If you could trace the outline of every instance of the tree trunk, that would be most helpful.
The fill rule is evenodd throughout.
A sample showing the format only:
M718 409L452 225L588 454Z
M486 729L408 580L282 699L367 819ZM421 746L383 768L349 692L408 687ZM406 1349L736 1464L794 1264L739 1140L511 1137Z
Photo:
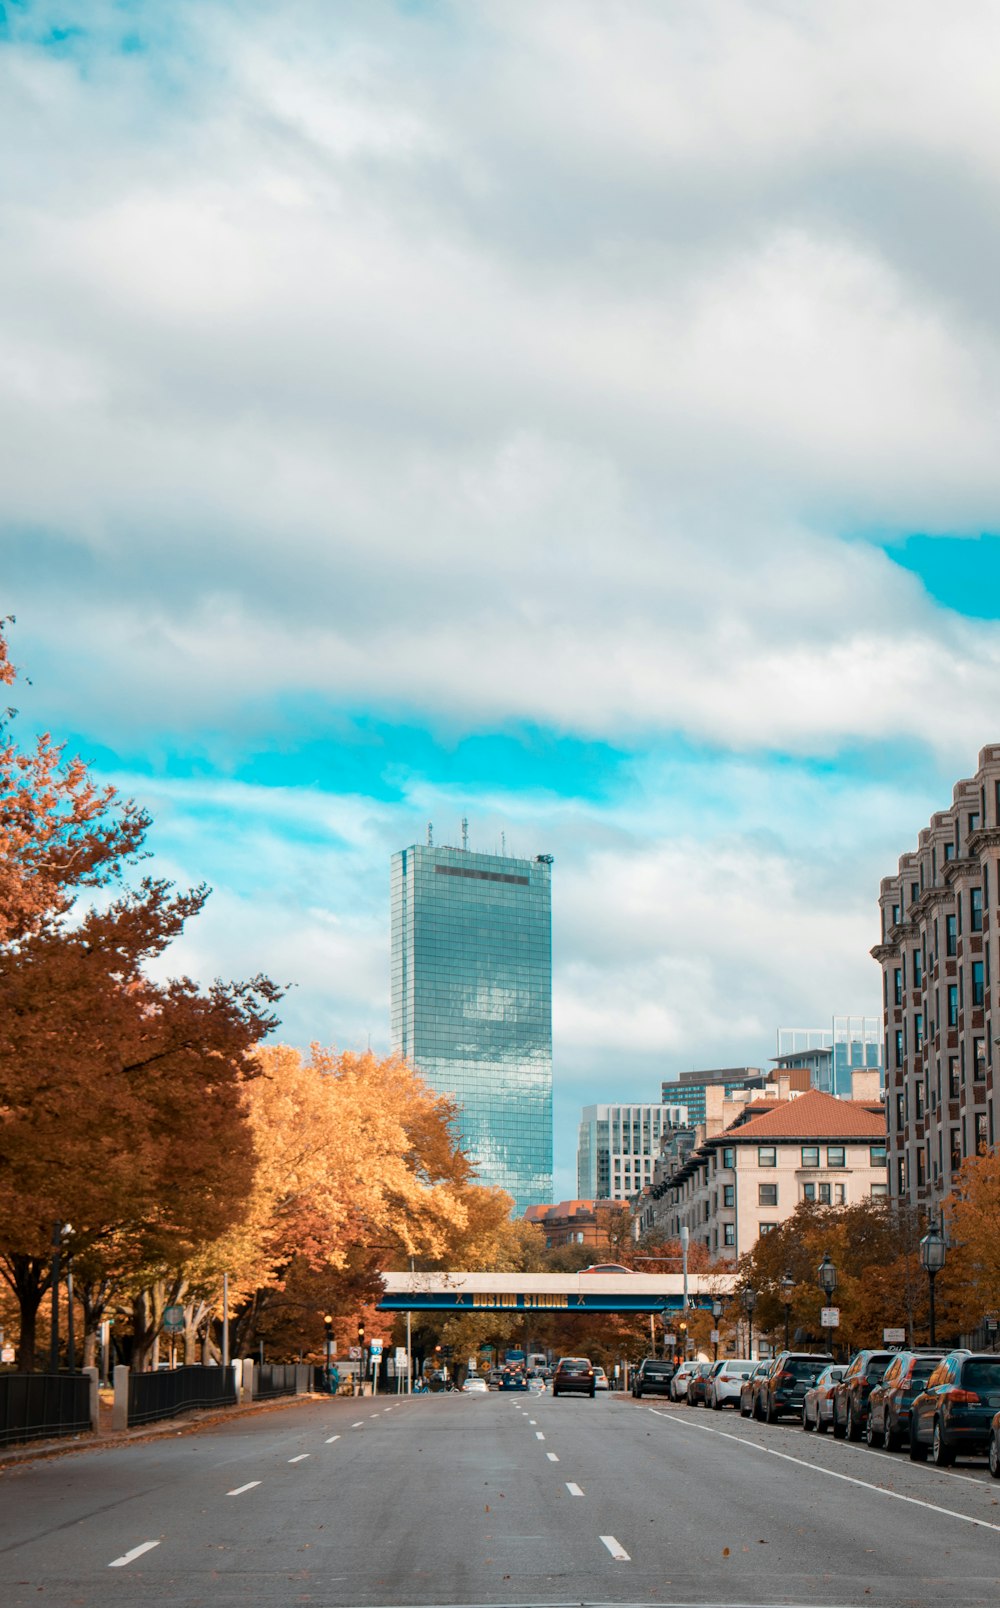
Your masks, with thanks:
M36 1358L37 1315L42 1299L49 1287L51 1270L49 1260L20 1254L10 1254L6 1259L6 1278L13 1290L19 1306L20 1331L16 1365L19 1372L35 1372Z

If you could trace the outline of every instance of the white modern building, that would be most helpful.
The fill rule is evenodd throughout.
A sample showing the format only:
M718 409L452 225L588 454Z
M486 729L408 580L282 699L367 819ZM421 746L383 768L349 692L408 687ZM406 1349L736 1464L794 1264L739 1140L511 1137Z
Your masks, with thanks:
M661 1136L669 1129L688 1125L688 1111L685 1105L656 1103L626 1104L591 1105L582 1109L578 1145L578 1195L581 1199L628 1200L651 1182L654 1162L659 1152Z

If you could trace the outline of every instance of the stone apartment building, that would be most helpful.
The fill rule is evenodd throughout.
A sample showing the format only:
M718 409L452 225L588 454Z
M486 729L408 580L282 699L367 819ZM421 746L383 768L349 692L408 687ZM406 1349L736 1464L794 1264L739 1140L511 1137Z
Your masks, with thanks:
M808 1069L781 1072L761 1093L711 1102L697 1140L669 1177L657 1182L637 1207L638 1233L655 1230L673 1239L687 1226L692 1242L701 1242L713 1257L736 1262L761 1236L773 1230L805 1200L821 1205L847 1205L888 1192L885 1117L879 1094L878 1070L855 1072L852 1099L843 1099L809 1087Z
M871 951L882 967L886 1054L886 1092L891 1194L913 1205L935 1206L949 1193L965 1158L995 1144L997 1132L994 1025L1000 1030L992 974L1000 955L1000 746L983 747L975 776L956 783L950 808L936 813L918 836L916 850L900 857L896 874L883 880L880 888L881 940Z

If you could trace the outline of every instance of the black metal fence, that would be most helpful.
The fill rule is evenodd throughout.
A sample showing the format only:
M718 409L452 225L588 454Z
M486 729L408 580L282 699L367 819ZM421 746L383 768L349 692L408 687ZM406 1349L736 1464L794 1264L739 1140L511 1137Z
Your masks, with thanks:
M193 1365L145 1373L131 1372L128 1381L128 1426L133 1427L172 1417L189 1410L234 1405L236 1400L235 1381L230 1367Z
M82 1375L70 1375L0 1373L0 1446L89 1432L91 1428L89 1378Z
M297 1386L297 1366L293 1364L257 1364L254 1370L254 1399L257 1400L296 1394Z

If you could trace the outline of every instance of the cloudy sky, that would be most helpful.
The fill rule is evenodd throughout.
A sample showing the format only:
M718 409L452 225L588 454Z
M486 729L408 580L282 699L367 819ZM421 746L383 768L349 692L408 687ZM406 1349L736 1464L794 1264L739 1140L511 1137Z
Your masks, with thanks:
M291 981L285 1037L387 1049L388 856L426 833L453 844L467 814L472 847L553 853L558 1194L574 1191L575 1120L586 1099L656 1097L660 1078L690 1066L766 1062L778 1027L877 1009L877 883L1000 730L1000 97L1000 11L993 0L755 0L459 0L173 0L0 0L0 609L17 614L13 653L33 679L21 693L22 729L50 728L154 813L158 863L181 881L211 881L212 906L184 943L184 966L203 977L261 969Z

